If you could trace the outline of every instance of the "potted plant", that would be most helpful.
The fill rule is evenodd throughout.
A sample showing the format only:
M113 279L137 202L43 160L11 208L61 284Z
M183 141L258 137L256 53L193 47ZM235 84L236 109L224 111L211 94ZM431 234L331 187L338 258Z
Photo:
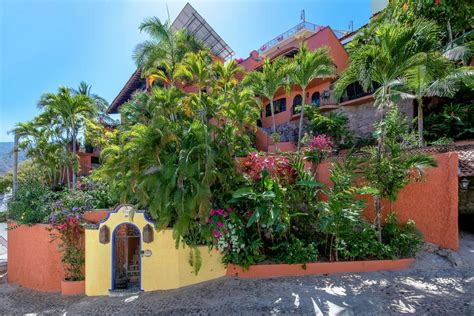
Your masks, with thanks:
M85 259L83 243L83 237L84 229L80 221L80 215L73 213L77 211L75 208L71 213L65 209L58 213L55 213L49 218L52 225L52 241L59 240L59 249L62 253L62 261L65 273L65 277L61 284L61 291L63 295L79 295L85 293L85 282L84 267Z

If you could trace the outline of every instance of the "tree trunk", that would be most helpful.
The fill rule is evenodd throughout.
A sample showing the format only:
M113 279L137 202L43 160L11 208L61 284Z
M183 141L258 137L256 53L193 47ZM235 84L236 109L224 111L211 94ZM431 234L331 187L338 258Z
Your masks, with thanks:
M387 102L386 97L388 93L388 89L386 86L383 89L382 104L382 110L380 122L381 126L381 130L380 134L378 138L377 155L377 164L380 164L380 162L384 153L385 126L384 122L385 114L389 107L389 102ZM382 241L381 234L381 202L382 196L379 192L380 196L374 196L375 208L375 224L377 232L377 236L380 243ZM380 175L377 176L380 177Z
M19 149L18 148L19 138L19 134L18 130L15 130L14 146L13 151L13 166L12 187L12 199L15 200L16 195L18 187L18 182L17 178L18 172L18 153Z
M421 147L423 146L423 108L422 99L420 96L418 99L418 146Z
M374 197L375 211L375 218L374 222L376 227L377 232L377 236L378 240L381 244L382 240L381 227L381 201L380 197L376 197L378 196Z
M73 140L73 150L74 158L76 158L76 137L75 124L73 124L72 136ZM72 186L74 187L76 183L76 173L74 169L74 164L72 167Z
M453 40L452 29L451 24L449 19L448 18L447 24L448 36L449 44L449 48L453 48Z
M271 109L272 123L273 133L276 133L276 126L274 110L273 96L270 103Z
M297 150L299 153L301 145L301 140L303 128L304 114L305 97L305 87L303 87L302 90L302 104L300 112L300 117L299 126L298 137Z

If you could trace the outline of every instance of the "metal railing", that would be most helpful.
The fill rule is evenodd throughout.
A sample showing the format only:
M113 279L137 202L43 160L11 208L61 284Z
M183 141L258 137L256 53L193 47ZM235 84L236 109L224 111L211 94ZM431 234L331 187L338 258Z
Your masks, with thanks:
M323 26L319 26L309 22L302 22L290 29L264 44L258 49L258 53L261 54L266 51L275 46L279 43L293 36L300 31L304 29L308 30L312 32L316 32L324 28Z
M300 23L269 41L264 44L257 50L260 55L278 44L293 36L299 32L304 29L308 30L312 32L318 32L326 27L324 26L318 25L305 21ZM348 33L348 31L334 30L333 31L338 39Z

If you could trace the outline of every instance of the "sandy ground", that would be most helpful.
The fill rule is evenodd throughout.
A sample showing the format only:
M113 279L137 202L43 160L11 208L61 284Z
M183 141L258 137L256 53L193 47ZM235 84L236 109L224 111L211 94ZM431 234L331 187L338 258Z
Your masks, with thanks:
M71 315L88 314L112 314L123 315L144 314L183 315L187 314L212 315L254 315L287 313L321 315L332 314L353 315L386 315L408 313L427 315L474 315L474 235L462 233L461 238L461 248L459 252L463 265L455 267L445 258L434 253L424 252L419 254L417 262L409 269L401 271L389 271L353 274L280 278L261 280L248 280L233 278L223 278L209 282L176 290L151 292L129 297L63 297L58 294L41 293L6 284L0 284L0 314L65 314Z

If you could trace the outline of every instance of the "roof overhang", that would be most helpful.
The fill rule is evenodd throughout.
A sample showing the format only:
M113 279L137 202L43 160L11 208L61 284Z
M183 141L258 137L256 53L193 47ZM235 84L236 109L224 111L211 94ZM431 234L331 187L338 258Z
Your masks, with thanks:
M225 60L229 59L235 53L230 47L215 31L199 13L198 13L188 2L178 15L172 24L172 27L176 30L186 29L196 38L204 43L211 51L214 55Z

